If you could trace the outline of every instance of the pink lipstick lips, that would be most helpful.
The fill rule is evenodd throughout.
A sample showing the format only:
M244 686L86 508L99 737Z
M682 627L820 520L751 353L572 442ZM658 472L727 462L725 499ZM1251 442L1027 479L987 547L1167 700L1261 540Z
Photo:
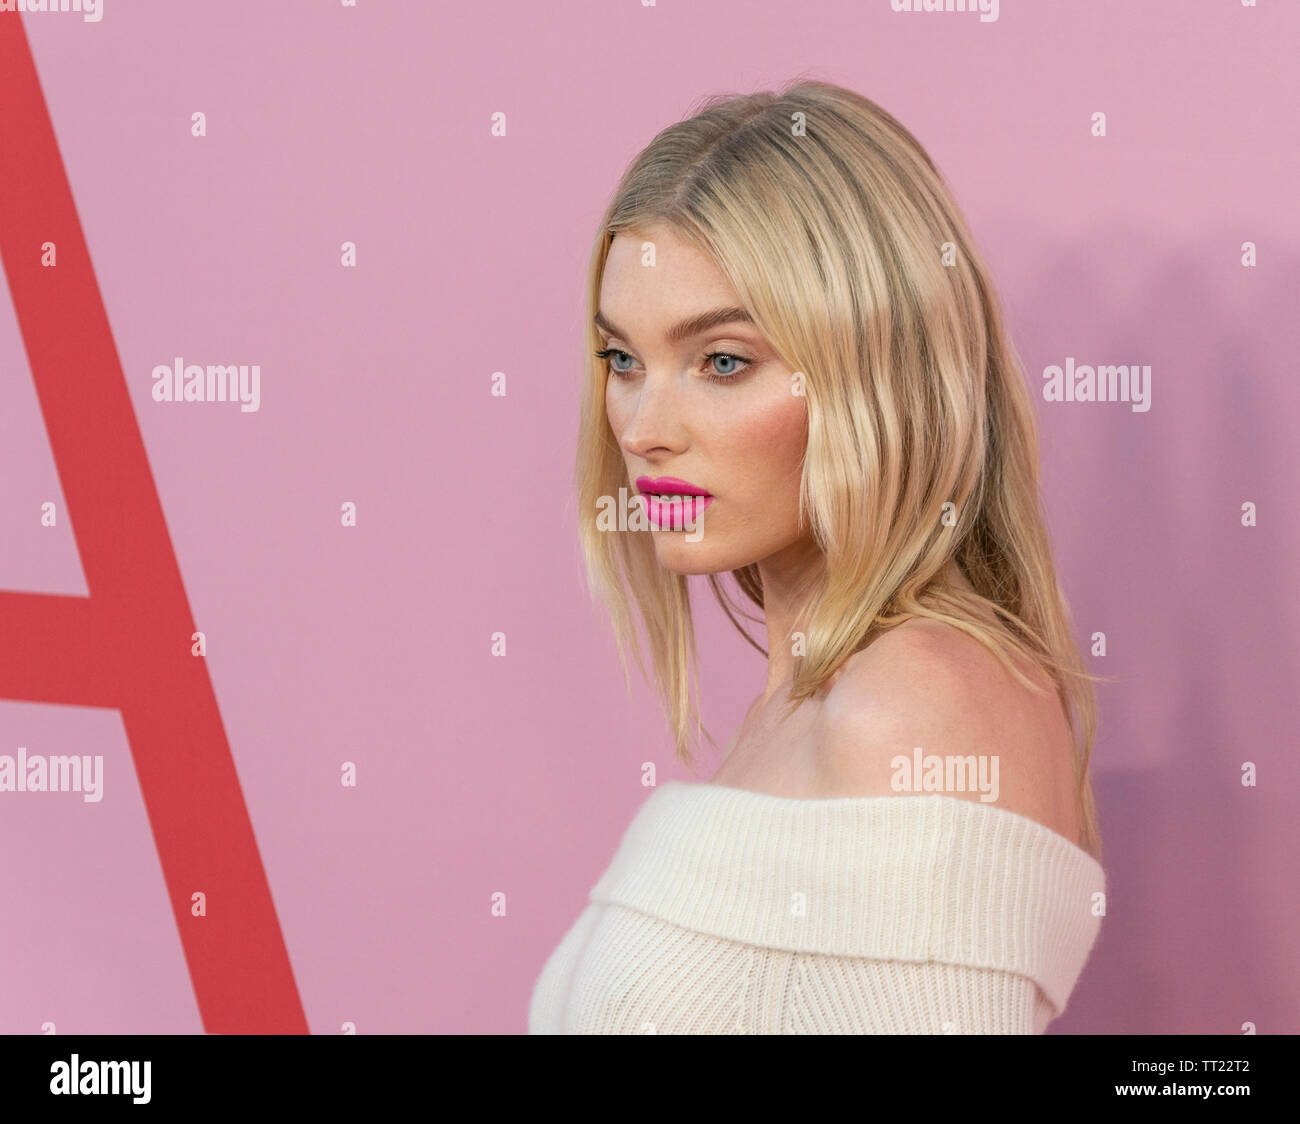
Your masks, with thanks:
M640 475L636 480L636 486L645 506L648 520L652 526L662 530L679 530L694 529L698 518L715 498L704 489L674 477L654 478Z

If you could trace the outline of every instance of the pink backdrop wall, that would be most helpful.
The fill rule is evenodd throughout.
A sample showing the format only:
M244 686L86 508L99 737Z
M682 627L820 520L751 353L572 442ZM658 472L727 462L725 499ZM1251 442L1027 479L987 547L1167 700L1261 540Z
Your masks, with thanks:
M583 271L594 224L627 160L704 93L772 88L799 73L845 84L877 100L914 131L948 177L994 271L1031 383L1053 362L1150 364L1153 408L1040 401L1047 506L1079 632L1107 636L1095 772L1111 889L1104 929L1060 1032L1300 1032L1295 709L1297 669L1296 356L1300 354L1297 117L1300 7L1281 0L1101 0L1072 4L1003 0L996 22L965 13L894 14L888 1L430 5L412 0L234 5L105 0L103 18L26 13L27 31L195 618L308 1020L314 1033L522 1032L534 976L576 914L641 800L640 763L685 780L648 687L627 696L607 625L586 597L569 486L576 429ZM97 805L63 793L0 795L0 1032L201 1032L201 1024L119 712L0 700L0 752L103 754L106 791ZM0 589L86 594L73 526L40 527L40 503L63 498L11 302L0 298ZM763 663L702 599L705 719L722 745L763 683ZM153 402L151 370L174 361L261 364L261 408ZM3 168L3 194L24 190L23 169ZM358 527L339 526L342 501L358 504ZM340 786L342 761L357 762L358 787ZM357 243L357 268L340 268L342 242ZM1258 787L1241 786L1242 762L1258 764ZM207 137L190 136L192 112L207 114ZM508 136L489 135L495 111L507 113ZM1107 113L1108 136L1091 136L1093 112ZM495 371L507 373L508 396L489 393Z

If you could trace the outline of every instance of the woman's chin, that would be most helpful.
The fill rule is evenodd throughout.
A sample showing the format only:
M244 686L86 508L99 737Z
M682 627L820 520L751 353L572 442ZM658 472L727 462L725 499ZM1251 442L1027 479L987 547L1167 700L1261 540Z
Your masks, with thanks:
M690 541L687 532L659 532L654 534L657 559L664 568L682 575L696 575L725 572L735 567L723 555L715 544L709 544L702 541Z

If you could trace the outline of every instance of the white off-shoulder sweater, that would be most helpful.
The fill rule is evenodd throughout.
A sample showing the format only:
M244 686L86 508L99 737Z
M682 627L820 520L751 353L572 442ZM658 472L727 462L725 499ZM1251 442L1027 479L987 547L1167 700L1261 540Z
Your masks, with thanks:
M1036 821L990 805L945 795L795 799L709 784L670 781L657 788L636 813L605 873L590 892L589 904L560 942L537 979L529 1008L529 1033L1038 1033L1063 1010L1094 943L1104 908L1104 870L1088 853Z

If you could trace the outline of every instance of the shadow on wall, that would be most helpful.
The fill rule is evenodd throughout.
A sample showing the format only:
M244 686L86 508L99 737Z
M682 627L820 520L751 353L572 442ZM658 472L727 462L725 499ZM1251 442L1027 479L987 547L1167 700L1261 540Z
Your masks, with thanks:
M980 244L999 248L987 255L1040 418L1045 506L1075 629L1086 650L1104 633L1106 652L1088 657L1092 672L1116 679L1098 686L1100 718L1092 764L1110 889L1102 934L1066 1012L1052 1028L1056 1033L1242 1033L1247 1022L1263 1033L1300 1033L1300 891L1292 869L1300 837L1291 794L1300 790L1300 758L1293 743L1300 609L1294 590L1300 567L1300 535L1288 503L1297 474L1289 437L1300 409L1294 357L1300 352L1294 278L1300 277L1300 254L1257 230L1198 234L1193 242L1162 244L1147 232L1104 227L1045 259L1041 249L1055 236L1006 220L985 229ZM1042 371L1069 358L1078 363L1151 365L1151 409L1143 414L1125 403L1045 403ZM1258 247L1258 266L1243 268L1240 244L1250 237ZM1242 504L1255 504L1257 526L1242 526ZM1257 767L1256 787L1242 786L1243 764Z

